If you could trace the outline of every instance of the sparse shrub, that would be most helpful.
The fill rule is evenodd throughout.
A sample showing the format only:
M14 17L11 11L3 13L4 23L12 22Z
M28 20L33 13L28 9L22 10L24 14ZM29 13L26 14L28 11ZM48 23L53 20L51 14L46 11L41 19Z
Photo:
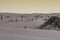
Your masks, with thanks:
M24 28L27 29L26 25Z
M23 18L23 16L20 17Z
M17 22L19 20L16 19L15 21Z
M6 16L5 18L10 18L10 16Z

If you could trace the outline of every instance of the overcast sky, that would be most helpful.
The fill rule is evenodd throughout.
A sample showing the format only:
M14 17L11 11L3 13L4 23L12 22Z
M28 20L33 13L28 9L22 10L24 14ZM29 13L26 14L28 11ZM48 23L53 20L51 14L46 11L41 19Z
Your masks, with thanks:
M25 13L56 13L54 12L59 13L60 11L60 0L0 0L0 12L12 12Z

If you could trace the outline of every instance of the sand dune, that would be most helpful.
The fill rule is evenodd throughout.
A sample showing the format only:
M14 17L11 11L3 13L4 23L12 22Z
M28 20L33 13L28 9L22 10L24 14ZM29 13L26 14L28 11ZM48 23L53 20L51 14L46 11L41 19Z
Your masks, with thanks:
M60 40L60 32L59 31L55 31L49 30L51 31L47 30L43 30L33 29L29 29L17 28L0 28L0 40Z

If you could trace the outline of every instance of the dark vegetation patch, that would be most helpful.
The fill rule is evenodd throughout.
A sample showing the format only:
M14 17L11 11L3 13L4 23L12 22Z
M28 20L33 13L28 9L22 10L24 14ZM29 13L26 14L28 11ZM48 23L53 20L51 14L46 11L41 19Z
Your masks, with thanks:
M49 30L60 30L60 18L56 16L53 16L49 18L45 23L38 27L38 29L42 29Z

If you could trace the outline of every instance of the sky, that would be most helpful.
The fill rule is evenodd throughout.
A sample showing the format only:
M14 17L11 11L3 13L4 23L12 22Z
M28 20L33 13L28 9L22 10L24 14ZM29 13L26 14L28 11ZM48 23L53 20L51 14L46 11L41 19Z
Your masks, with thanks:
M16 13L14 12L19 13L60 13L60 0L0 0L0 12L13 12Z

